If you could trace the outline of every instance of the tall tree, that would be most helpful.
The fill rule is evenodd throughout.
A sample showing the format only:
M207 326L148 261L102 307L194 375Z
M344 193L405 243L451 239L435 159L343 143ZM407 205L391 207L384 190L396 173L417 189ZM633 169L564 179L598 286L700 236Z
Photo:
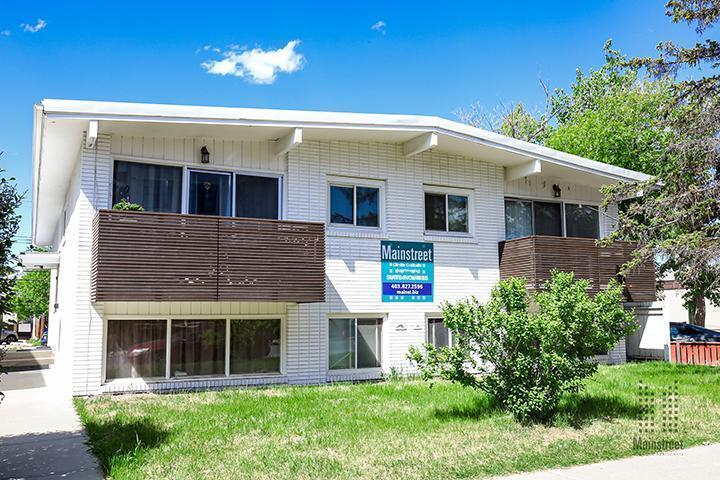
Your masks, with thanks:
M6 178L2 175L5 171L0 168L0 315L9 311L11 301L13 293L14 273L14 256L12 252L13 239L19 229L20 217L17 211L24 196L18 192L14 178Z
M612 48L612 44L609 40L605 46L605 64L599 69L590 71L587 75L579 70L569 93L557 89L552 98L553 110L557 117L557 126L547 137L545 145L555 149L603 162L655 175L662 173L665 164L658 161L674 138L675 132L660 125L661 112L671 99L671 83L665 78L650 80L640 78L638 67L628 64L625 57Z
M684 300L693 314L691 322L704 326L705 314L705 298L720 306L720 136L720 75L716 74L720 61L720 43L711 39L700 39L693 47L684 48L667 41L657 46L660 53L657 58L637 58L630 63L635 67L646 67L654 76L663 77L684 71L694 73L697 77L677 82L672 88L672 101L665 111L662 127L675 132L674 139L659 160L667 166L658 179L605 187L606 203L619 201L643 192L618 218L618 229L609 239L636 240L640 246L628 268L647 259L656 259L660 274L672 272L679 283L688 290ZM675 0L667 3L666 13L675 22L687 22L701 36L716 23L720 15L720 3L716 0ZM698 75L697 67L710 65L710 75Z

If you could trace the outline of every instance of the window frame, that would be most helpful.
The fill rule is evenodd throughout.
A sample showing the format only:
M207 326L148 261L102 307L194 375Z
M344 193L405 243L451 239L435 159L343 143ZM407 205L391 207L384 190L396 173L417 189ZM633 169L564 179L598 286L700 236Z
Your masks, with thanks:
M567 237L567 227L566 204L586 206L596 208L598 212L598 240L603 238L600 203L593 201L567 200L560 200L553 198L531 197L509 196L503 196L503 224L505 231L505 241L528 237L517 237L513 239L508 239L507 236L505 202L509 200L522 201L531 203L531 210L532 232L531 236L536 236L535 229L535 202L546 203L555 203L560 204L561 222L561 227L562 235L556 238L584 238L593 239L590 237Z
M327 335L326 334L327 345L325 358L326 358L327 371L329 375L341 376L359 372L378 372L383 369L385 360L387 356L386 347L386 338L388 335L382 332L386 330L387 320L385 314L373 313L367 314L342 313L328 315L326 319ZM330 352L329 345L330 336L329 325L329 320L347 319L354 321L355 335L355 347L354 351L355 355L355 367L334 369L330 368L329 359ZM358 338L357 329L357 320L377 320L379 323L380 338L378 340L379 366L375 367L357 367L357 342Z
M101 377L104 384L143 382L149 383L162 382L182 382L188 380L200 380L226 378L249 378L276 377L286 375L287 336L286 332L287 316L282 314L200 315L109 315L103 318L103 344ZM161 377L144 377L108 379L106 375L108 347L108 321L150 320L165 321L166 346L165 351L165 375ZM224 373L217 375L201 375L176 377L171 375L172 320L181 321L212 320L225 321ZM233 374L229 373L230 367L231 324L232 320L280 320L280 372Z
M381 180L358 178L329 176L327 180L326 224L332 229L356 229L364 231L376 232L384 230L385 221L385 182ZM362 188L374 188L378 189L378 226L365 226L357 224L357 187ZM339 223L332 222L332 201L331 194L333 186L346 188L353 187L353 224Z
M444 319L442 314L426 314L425 319L426 339L426 343L430 344L438 348L430 339L430 320L441 320L444 326ZM446 326L445 327L448 331L448 337L449 347L454 346L455 341L455 337L452 331Z
M111 193L109 201L111 204L114 181L115 162L119 161L153 165L176 167L182 168L181 181L182 185L181 200L181 214L196 215L189 213L189 199L190 171L194 171L218 174L227 174L231 175L230 184L230 217L236 218L236 175L278 178L278 218L269 220L284 220L286 208L285 202L286 198L285 173L265 170L252 170L227 166L219 166L194 163L171 161L122 155L113 155L111 172L109 184ZM107 206L112 209L112 204Z
M467 237L473 237L474 227L474 189L457 187L446 187L442 186L425 184L422 193L422 209L423 231L425 236L444 236ZM444 195L445 199L445 230L434 230L428 229L425 214L425 194L440 195ZM449 231L449 225L450 220L449 211L449 195L456 196L463 196L467 198L467 231Z

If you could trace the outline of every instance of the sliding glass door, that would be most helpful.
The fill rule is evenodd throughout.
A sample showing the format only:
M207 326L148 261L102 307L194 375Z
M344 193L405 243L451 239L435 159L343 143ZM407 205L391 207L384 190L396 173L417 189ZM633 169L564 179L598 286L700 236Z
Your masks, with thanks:
M231 181L232 175L229 173L221 173L205 171L189 170L188 214L197 214L221 216L231 216Z

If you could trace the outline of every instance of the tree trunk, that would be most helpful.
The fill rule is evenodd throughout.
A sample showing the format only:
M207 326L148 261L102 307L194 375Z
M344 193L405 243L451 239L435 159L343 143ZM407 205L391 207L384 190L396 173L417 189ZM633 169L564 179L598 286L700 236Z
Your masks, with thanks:
M691 318L691 323L698 326L705 327L705 318L706 310L705 299L702 294L696 294L693 298L693 310Z

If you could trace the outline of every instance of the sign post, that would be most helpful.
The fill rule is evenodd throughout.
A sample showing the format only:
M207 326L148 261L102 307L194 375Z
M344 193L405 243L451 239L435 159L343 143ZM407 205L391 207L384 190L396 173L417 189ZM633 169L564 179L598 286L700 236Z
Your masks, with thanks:
M434 264L434 252L432 243L422 242L409 242L381 241L381 262L382 302L433 302Z

